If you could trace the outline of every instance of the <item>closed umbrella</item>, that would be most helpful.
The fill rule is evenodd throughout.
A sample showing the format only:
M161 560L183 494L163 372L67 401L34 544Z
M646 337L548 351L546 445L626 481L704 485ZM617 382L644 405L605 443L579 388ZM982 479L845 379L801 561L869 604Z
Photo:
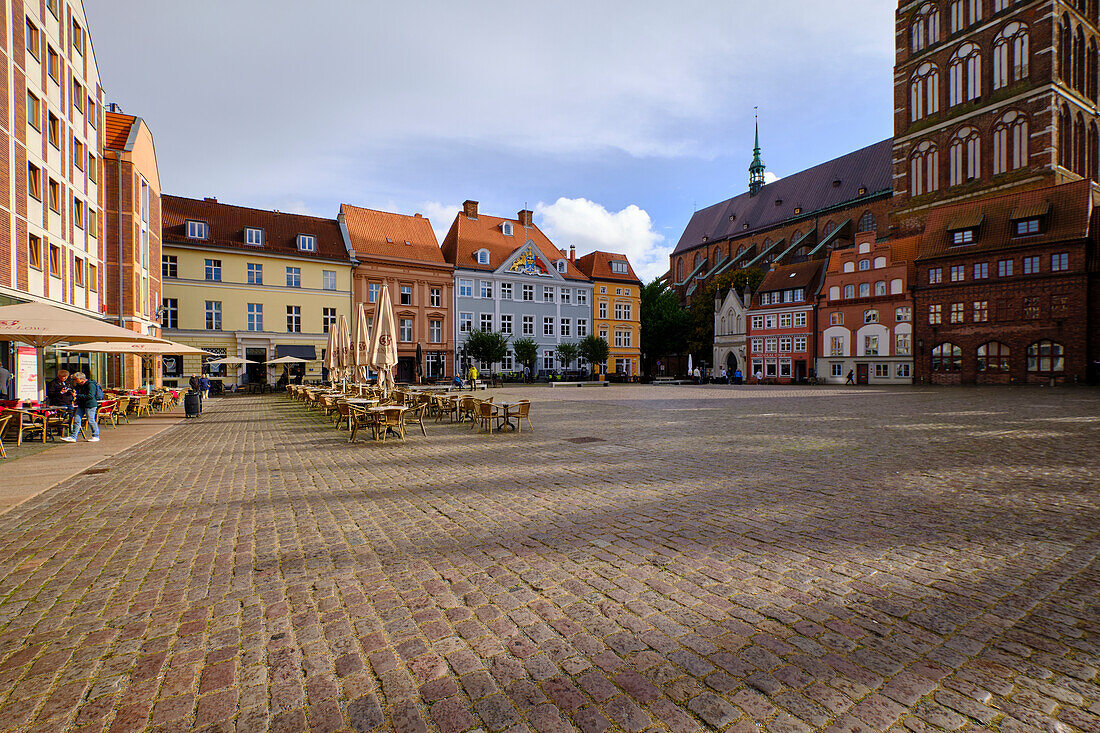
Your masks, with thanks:
M334 351L336 355L335 362L335 367L339 375L340 381L343 382L347 380L347 370L351 367L350 338L349 328L347 320L344 315L340 315L336 327L335 346Z
M40 398L44 398L44 349L48 346L65 341L72 343L93 342L159 342L159 339L115 326L93 318L43 303L33 302L0 307L0 340L9 340L28 344L36 348L38 365L38 389Z
M692 356L689 352L687 364L687 368L688 376L692 376L693 370Z
M376 311L374 327L371 335L369 351L370 365L378 374L378 383L384 395L388 395L394 384L394 370L398 362L396 336L396 327L388 287L384 285L380 291Z
M367 371L370 364L369 354L370 336L365 303L359 303L356 309L350 343L353 374L352 380L356 383L364 384L367 380Z
M421 344L418 341L416 348L415 364L417 377L420 378L423 376L423 353Z
M337 337L337 323L332 323L329 327L326 348L322 365L328 372L328 378L330 382L336 382L336 365L338 357L336 335Z

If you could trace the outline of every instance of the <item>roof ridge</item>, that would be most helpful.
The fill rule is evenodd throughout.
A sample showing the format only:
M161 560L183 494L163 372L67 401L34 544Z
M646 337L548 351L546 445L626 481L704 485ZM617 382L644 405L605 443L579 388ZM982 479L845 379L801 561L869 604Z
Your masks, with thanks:
M162 194L161 198L172 198L184 201L189 201L201 204L226 207L248 211L252 211L270 215L291 216L335 223L337 220L332 218L292 212L226 203L218 200L210 201L177 195L169 194Z

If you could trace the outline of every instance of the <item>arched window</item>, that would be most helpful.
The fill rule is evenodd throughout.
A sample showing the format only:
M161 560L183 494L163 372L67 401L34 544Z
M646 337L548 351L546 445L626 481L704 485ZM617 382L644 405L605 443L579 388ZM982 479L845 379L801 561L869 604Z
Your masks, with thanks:
M930 141L924 141L917 146L916 150L910 160L910 194L916 196L938 190L938 148Z
M935 346L932 350L932 370L936 372L944 372L959 371L961 368L962 354L960 347L952 343L945 343Z
M1030 345L1027 350L1027 372L1041 372L1054 373L1064 371L1064 361L1063 346L1059 343L1048 340L1041 340Z
M926 3L918 11L910 30L912 50L917 52L932 44L938 42L940 34L939 29L940 17L938 8L931 3Z
M990 371L1009 371L1009 362L1010 350L1008 345L996 341L992 341L977 347L977 370L981 372Z
M910 90L911 120L916 121L939 111L938 103L939 97L939 75L937 67L931 63L924 63L917 70L911 79Z
M1068 105L1063 104L1059 117L1059 138L1058 142L1059 152L1059 165L1068 169L1072 168L1072 119L1069 110Z
M973 127L964 127L955 134L950 147L950 185L959 185L968 181L980 178L980 138L978 130Z
M854 285L850 284L844 286L844 298L855 298L855 290Z
M1071 28L1068 13L1063 16L1059 25L1058 34L1058 54L1057 65L1059 78L1066 84L1070 84L1071 80L1072 56L1072 41Z
M1024 114L1014 110L1008 112L995 124L993 134L993 156L994 174L998 174L1023 167L1027 164L1029 153L1028 120Z
M676 280L678 283L683 282L684 274L684 262L682 258L677 261L677 271Z
M825 225L823 231L825 236L827 236L833 232L836 228L836 224L830 219Z
M1088 143L1088 177L1095 181L1100 181L1100 137L1096 122L1091 122L1089 126Z
M995 40L993 48L993 88L998 89L1012 82L1027 78L1029 63L1029 40L1027 26L1017 21L1006 25Z
M1084 34L1082 29L1079 26L1073 40L1073 88L1082 93L1085 93L1085 78L1086 44Z
M949 71L949 106L954 106L963 102L975 99L981 95L981 53L979 47L972 43L965 43L957 49L950 62Z
M982 10L983 0L968 0L969 12L969 22L971 25L980 21L983 15Z
M693 266L693 270L698 268L702 260L702 254L696 253L694 257Z
M1098 56L1097 44L1095 39L1090 39L1086 67L1086 94L1094 103L1098 101L1098 82L1097 84L1098 63L1100 63L1100 56Z
M866 211L861 217L856 228L858 232L872 232L877 230L877 223L875 217L871 211Z
M1075 118L1073 133L1074 161L1073 170L1082 177L1086 177L1088 168L1086 147L1087 145L1087 129L1080 111Z

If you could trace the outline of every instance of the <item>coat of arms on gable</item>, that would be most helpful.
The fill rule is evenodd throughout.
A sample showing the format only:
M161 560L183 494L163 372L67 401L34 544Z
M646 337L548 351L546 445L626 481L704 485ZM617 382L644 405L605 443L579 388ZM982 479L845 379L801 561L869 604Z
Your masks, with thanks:
M523 251L519 254L513 262L508 271L512 273L523 274L533 276L542 276L549 277L550 275L545 265L535 253L531 242L528 242L524 247Z

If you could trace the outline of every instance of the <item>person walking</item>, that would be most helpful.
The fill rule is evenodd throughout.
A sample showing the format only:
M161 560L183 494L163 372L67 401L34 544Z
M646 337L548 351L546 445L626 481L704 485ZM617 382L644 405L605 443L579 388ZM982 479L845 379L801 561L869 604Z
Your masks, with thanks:
M200 381L202 397L203 401L204 400L208 399L210 387L210 380L207 374L203 374Z
M847 375L847 379L846 380L845 385L855 385L854 378L854 370L850 369Z
M88 438L88 442L100 442L99 427L95 417L99 402L104 396L103 390L95 381L88 379L84 373L80 372L73 375L75 398L75 409L72 424L72 433L60 439L65 442L77 442L77 436L80 434L83 420L86 419L92 432L92 437Z

